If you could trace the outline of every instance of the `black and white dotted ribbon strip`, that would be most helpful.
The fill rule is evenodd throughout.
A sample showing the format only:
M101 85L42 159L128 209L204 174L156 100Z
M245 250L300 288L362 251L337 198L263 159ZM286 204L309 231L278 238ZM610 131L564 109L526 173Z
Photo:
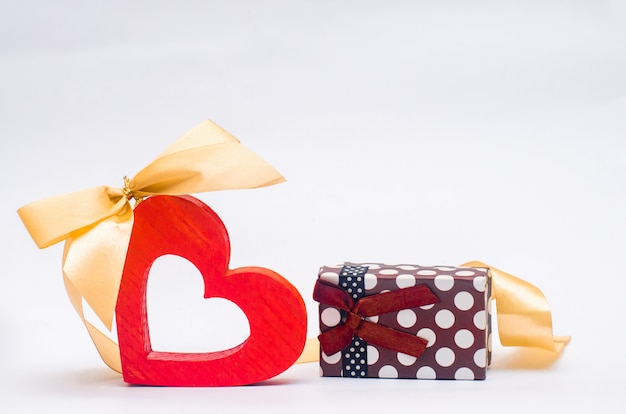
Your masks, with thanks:
M367 342L355 335L352 340L349 346L343 349L342 354L342 376L347 377L367 377L368 372L367 357ZM361 266L347 265L342 268L339 277L339 286L351 295L354 300L356 301L365 296L365 285L364 281L368 266Z

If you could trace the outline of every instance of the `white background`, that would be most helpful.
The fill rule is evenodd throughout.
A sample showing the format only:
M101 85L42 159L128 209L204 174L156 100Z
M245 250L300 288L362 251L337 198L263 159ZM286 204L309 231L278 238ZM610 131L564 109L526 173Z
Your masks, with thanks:
M581 411L619 405L624 387L624 254L626 250L626 5L617 1L336 1L152 1L4 1L0 5L0 166L2 186L0 256L0 403L2 412L247 412L332 412L398 410L456 412L544 412L577 408ZM526 279L543 289L553 309L555 334L571 334L574 338L559 360L550 365L547 353L520 353L533 359L533 369L519 367L520 351L494 347L494 363L486 381L351 380L319 378L317 364L299 365L261 386L202 389L130 387L102 363L65 295L61 274L62 244L38 251L18 218L16 208L44 197L100 185L121 186L123 176L134 174L179 136L206 118L212 119L277 168L289 181L276 187L197 195L220 214L232 236L232 266L253 265L273 268L294 283L308 303L310 336L317 334L316 305L310 297L319 265L351 261L453 265L479 259ZM155 276L149 302L165 326L188 325L162 346L214 346L217 307L199 299L201 288ZM244 323L223 323L221 340L235 342L246 334ZM180 300L174 305L167 301L167 292Z

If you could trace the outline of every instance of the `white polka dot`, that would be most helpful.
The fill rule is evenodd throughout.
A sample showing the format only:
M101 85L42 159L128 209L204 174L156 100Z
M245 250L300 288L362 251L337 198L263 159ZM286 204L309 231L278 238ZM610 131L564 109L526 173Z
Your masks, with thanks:
M456 272L455 271L455 275L460 276L474 276L476 272L472 270L460 270Z
M417 270L417 266L409 265L401 265L397 267L402 270Z
M341 352L338 352L329 356L322 352L322 359L327 363L332 365L335 364L339 363L341 360L342 355Z
M324 280L335 285L339 285L339 277L338 273L332 272L325 272L320 275L320 279Z
M381 367L377 375L381 378L398 378L398 373L396 368L390 365L386 365L382 367Z
M455 373L455 379L458 380L473 380L474 378L474 374L472 370L466 367L463 367L458 369Z
M419 368L417 372L416 377L418 379L436 379L436 373L434 369L428 366L424 366L420 368Z
M400 272L396 269L385 269L379 271L379 274L384 275L395 275L399 273Z
M444 271L449 271L454 270L457 268L446 266L437 266L436 269Z
M399 325L405 328L409 328L415 325L417 321L417 315L413 310L409 309L405 309L397 312L397 321Z
M418 276L419 275L428 276L432 275L436 275L438 273L434 270L425 269L417 271Z
M319 374L320 376L324 376L324 373L322 368L320 365L319 370Z
M450 310L444 309L437 312L435 316L435 321L438 326L443 329L447 329L454 325L455 319L454 315Z
M470 330L464 329L460 329L455 335L454 339L456 344L462 349L466 349L472 346L474 342L474 336Z
M342 269L345 266L342 264L340 265L329 265L325 267L332 268Z
M366 264L361 265L367 267L370 269L377 270L375 269L380 269L381 266L378 264L377 264L370 263Z
M398 352L397 354L397 358L400 363L405 366L409 366L415 363L417 359L416 357L406 354Z
M379 317L380 316L376 315L374 316L364 318L366 319L366 320L371 322L374 323L378 323Z
M473 358L474 362L478 367L483 368L486 366L486 360L487 360L485 348L481 348L474 353L474 357Z
M377 279L376 275L370 273L366 273L364 277L364 283L366 290L370 290L374 288L377 284Z
M486 317L485 312L486 311L482 310L477 312L476 313L473 318L473 322L477 329L484 330L486 327Z
M432 309L435 305L436 304L430 304L428 305L420 306L420 309L424 310L428 310Z
M412 275L405 274L401 274L397 276L395 281L397 286L400 288L403 288L412 287L416 285L416 280L414 276Z
M323 324L329 327L333 327L337 325L341 322L341 314L337 309L333 308L327 308L322 311L321 315L321 319Z
M438 350L435 355L435 359L439 365L443 367L447 367L453 364L455 360L455 354L450 348L444 347Z
M379 357L379 351L374 346L368 345L367 348L367 363L368 365L372 365L376 363L378 361Z
M436 287L441 291L449 291L454 285L454 280L452 276L448 275L440 275L435 277L434 282Z
M432 329L428 328L422 328L417 332L417 336L422 338L428 341L427 347L431 347L436 341L436 335L434 331Z
M456 294L454 300L455 306L459 309L463 311L469 310L473 307L474 303L474 298L469 292L463 291Z
M483 276L477 276L479 277L475 277L473 281L473 285L476 290L480 292L484 292L486 287L486 278Z

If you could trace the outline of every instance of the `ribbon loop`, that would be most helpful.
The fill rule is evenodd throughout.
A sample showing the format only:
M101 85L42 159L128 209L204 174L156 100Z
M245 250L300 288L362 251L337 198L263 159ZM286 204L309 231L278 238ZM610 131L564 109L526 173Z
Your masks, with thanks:
M323 301L324 304L346 311L350 311L354 306L354 302L351 296L342 289L336 287L336 286L322 280L318 280L314 286L313 295L313 299L319 302Z
M345 319L341 324L326 331L319 335L320 346L327 355L332 355L349 345L354 335L358 336L367 341L395 351L418 357L424 352L427 343L425 339L368 321L366 317L378 315L431 304L438 303L438 299L426 285L420 285L364 297L354 303L350 295L342 289L324 280L318 279L314 288L313 298L320 303L338 308L347 312Z
M426 285L420 285L409 288L400 289L393 291L380 293L376 295L363 297L357 303L355 308L359 314L368 317L397 311L403 309L407 309L437 303L440 301Z

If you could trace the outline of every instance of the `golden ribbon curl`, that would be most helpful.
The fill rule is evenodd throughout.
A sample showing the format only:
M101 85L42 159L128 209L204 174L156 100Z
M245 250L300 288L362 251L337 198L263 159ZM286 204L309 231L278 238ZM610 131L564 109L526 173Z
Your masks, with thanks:
M535 286L517 277L479 261L471 261L460 266L463 267L478 267L489 268L492 275L492 299L496 301L498 332L502 346L515 346L541 348L553 352L560 353L570 340L570 336L553 336L552 319L550 308L544 294Z
M44 248L65 240L63 259L63 279L70 300L86 327L103 361L116 372L122 372L118 344L85 319L82 300L86 301L106 327L111 331L120 282L133 223L132 198L137 204L145 197L156 194L179 195L221 190L255 188L277 184L286 180L274 168L240 143L237 139L213 122L207 120L188 132L172 144L154 160L131 179L125 177L123 189L103 186L48 198L25 206L18 210L18 214L38 247Z

